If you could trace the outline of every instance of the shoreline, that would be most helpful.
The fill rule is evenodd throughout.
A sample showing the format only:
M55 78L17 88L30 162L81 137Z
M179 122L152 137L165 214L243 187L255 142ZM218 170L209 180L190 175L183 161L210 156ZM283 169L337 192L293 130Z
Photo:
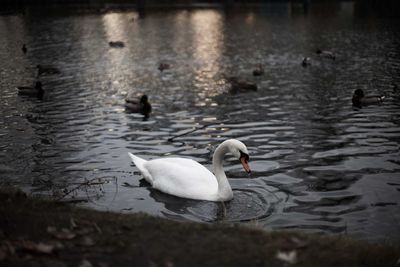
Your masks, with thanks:
M0 262L2 266L137 266L192 266L361 266L397 266L400 260L400 244L371 243L355 240L344 236L304 234L300 232L268 231L230 224L209 224L190 222L177 222L140 213L136 214L123 214L97 211L28 196L20 190L4 188L0 191Z

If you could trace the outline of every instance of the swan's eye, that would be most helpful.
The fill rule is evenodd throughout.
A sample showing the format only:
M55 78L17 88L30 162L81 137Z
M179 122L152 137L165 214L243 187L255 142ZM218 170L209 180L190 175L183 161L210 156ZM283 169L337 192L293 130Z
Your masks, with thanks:
M249 159L249 155L248 154L241 151L240 152L240 157L239 159L243 167L247 173L251 173L250 167L249 167L248 163Z
M240 158L239 159L245 158L244 159L247 163L249 160L249 155L241 151L240 152Z

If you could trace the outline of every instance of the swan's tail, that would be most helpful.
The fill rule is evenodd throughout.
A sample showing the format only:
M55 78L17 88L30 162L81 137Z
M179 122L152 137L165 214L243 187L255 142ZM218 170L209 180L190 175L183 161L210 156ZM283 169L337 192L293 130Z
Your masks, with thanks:
M147 179L145 180L151 184L153 184L152 178L150 174L145 166L145 164L147 161L141 158L136 156L129 152L128 153L133 162L140 171L145 179Z
M132 154L133 153L128 152L128 154L135 165L139 168L139 166L141 166L147 161L143 159Z

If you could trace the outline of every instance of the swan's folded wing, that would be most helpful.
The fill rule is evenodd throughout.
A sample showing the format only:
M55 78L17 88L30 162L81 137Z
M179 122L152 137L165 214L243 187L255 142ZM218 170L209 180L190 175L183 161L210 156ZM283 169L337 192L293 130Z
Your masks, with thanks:
M206 168L197 162L190 159L178 158L165 158L148 161L145 165L153 180L153 187L166 193L188 198L197 198L203 196L206 194L216 194L218 190L218 185L214 175Z

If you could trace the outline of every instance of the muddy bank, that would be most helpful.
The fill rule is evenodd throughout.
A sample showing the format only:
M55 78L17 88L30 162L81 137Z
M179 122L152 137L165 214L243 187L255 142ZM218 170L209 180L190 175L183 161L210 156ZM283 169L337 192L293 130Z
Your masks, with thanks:
M7 189L0 192L0 266L169 266L323 266L396 266L400 256L399 246L373 244L352 240L342 236L319 236L290 232L270 232L233 225L217 224L182 223L140 214L124 215L77 208L73 206L30 197L21 192Z

